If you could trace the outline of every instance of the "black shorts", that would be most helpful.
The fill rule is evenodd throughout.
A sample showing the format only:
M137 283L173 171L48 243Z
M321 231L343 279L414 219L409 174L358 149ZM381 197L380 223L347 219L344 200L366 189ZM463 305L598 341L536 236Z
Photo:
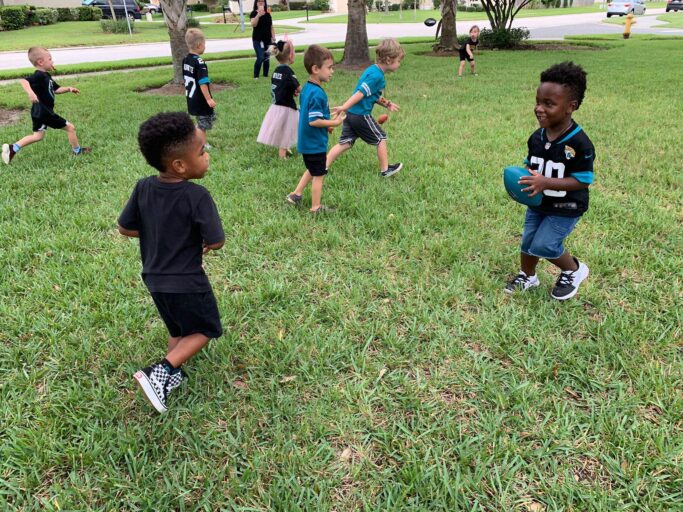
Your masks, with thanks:
M33 132L44 131L48 128L58 129L62 129L66 127L67 121L58 115L51 109L39 103L34 103L31 110L31 115L33 128Z
M473 62L474 60L473 56L471 59L470 57L465 49L460 49L459 51L460 61L464 61Z
M328 171L326 167L326 153L322 153L310 154L302 154L304 162L306 168L312 176L322 176L327 175Z
M174 293L150 292L161 317L165 324L171 337L182 337L199 333L203 334L209 338L219 338L222 334L222 328L216 300L212 291L196 293Z
M351 113L347 113L346 119L344 120L341 135L339 139L339 144L346 144L353 145L358 137L368 144L378 146L382 140L387 139L387 136L375 119L370 115L359 115Z

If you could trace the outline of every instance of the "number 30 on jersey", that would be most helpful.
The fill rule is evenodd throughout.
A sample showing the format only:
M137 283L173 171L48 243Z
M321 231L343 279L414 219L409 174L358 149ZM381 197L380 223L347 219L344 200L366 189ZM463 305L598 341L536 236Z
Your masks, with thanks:
M557 163L550 160L544 161L543 158L532 156L530 160L531 167L537 166L535 170L548 178L564 178L565 166L563 163ZM543 191L544 195L552 197L564 197L568 193L565 191L560 191L547 189Z

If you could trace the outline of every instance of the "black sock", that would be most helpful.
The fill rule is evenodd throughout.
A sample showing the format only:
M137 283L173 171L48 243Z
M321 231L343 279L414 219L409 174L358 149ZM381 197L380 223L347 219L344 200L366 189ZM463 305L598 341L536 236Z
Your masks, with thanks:
M175 374L180 371L180 367L176 368L165 358L161 361L162 365L167 372L171 375Z

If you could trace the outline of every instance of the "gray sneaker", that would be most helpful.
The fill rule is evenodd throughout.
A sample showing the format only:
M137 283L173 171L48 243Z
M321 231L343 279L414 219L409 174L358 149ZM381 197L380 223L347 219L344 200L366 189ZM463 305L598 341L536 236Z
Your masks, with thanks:
M302 200L302 196L292 193L291 193L286 196L286 202L294 206L300 206Z
M504 289L504 293L512 294L516 291L524 292L528 290L533 287L538 287L540 284L538 277L534 275L535 276L528 277L525 273L520 271L520 273L507 284Z
M331 213L336 211L337 209L336 208L324 205L320 205L317 209L313 210L310 211L310 213L315 215L323 213Z
M388 166L387 170L383 171L380 173L382 177L389 177L397 173L402 169L403 165L402 163L395 163L397 164L392 164Z

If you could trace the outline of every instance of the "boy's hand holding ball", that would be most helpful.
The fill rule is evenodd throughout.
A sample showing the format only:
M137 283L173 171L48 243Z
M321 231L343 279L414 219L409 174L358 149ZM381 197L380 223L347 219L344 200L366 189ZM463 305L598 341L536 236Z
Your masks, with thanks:
M334 122L334 125L328 127L328 133L332 133L333 130L335 126L338 126L342 124L346 117L346 112L342 110L338 109L333 109L333 117L332 121Z

